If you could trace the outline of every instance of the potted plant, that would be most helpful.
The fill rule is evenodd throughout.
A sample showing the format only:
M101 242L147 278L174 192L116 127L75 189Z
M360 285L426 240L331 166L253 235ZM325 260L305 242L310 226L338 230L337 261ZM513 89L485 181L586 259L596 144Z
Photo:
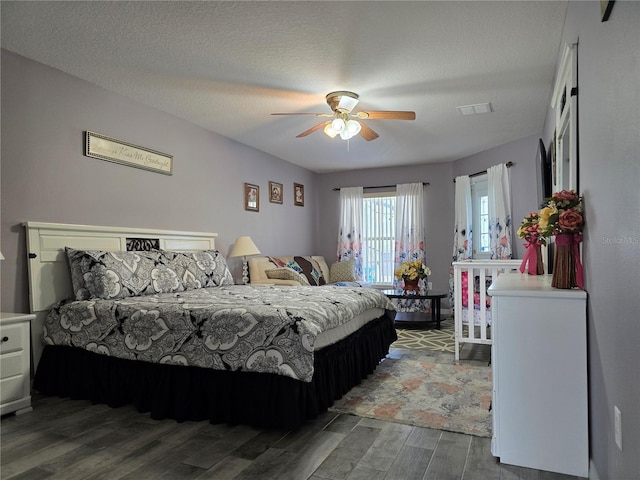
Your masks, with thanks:
M404 284L404 293L419 291L419 281L428 277L431 273L431 269L417 259L412 261L405 261L395 270L394 275L399 280L403 280Z

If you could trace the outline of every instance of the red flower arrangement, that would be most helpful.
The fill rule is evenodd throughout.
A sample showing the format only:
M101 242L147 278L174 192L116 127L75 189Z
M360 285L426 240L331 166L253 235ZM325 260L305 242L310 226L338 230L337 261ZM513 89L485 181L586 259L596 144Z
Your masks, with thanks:
M521 274L526 270L530 275L544 274L541 252L541 246L546 244L546 240L541 231L539 221L539 212L533 212L524 217L523 221L517 232L518 237L525 240L526 252L520 267Z
M552 197L544 204L539 212L539 225L540 231L543 237L550 237L551 235L570 234L581 234L584 225L582 197L572 190L570 191L563 190L563 191L554 193Z
M538 222L541 234L545 238L555 236L555 253L552 286L559 288L571 288L575 286L583 290L583 269L580 260L579 244L582 240L582 233L584 226L584 215L583 198L572 190L565 190L555 193L543 206L539 212L539 218Z

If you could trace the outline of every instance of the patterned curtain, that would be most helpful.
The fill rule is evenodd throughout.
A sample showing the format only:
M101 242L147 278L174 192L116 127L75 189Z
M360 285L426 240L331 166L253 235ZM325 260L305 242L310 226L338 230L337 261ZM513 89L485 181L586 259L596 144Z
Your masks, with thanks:
M471 184L470 177L466 175L457 177L455 183L455 208L454 233L452 262L467 260L472 258L472 207ZM452 266L449 273L449 301L452 312L454 308L454 274Z
M395 269L403 262L407 260L417 260L425 262L424 230L424 187L422 183L413 183L409 184L399 184L396 188L396 211L395 216L396 224L394 258ZM429 301L400 300L395 302L399 311L425 311ZM394 276L394 288L399 288L398 281Z
M424 188L422 183L414 183L397 185L396 198L396 227L394 257L396 267L406 260L419 260L424 262L425 257L424 242L424 218L423 214L424 196L423 192Z
M454 230L453 253L452 261L460 261L472 258L472 207L471 184L469 176L460 176L456 178L455 187L455 219Z
M488 179L488 202L489 224L490 243L491 259L508 259L512 258L512 233L511 210L511 195L509 171L505 164L500 164L487 169Z
M341 210L337 254L337 261L348 260L346 259L355 258L355 271L357 278L362 278L362 265L361 261L362 253L363 208L363 187L349 187L340 189L340 205Z

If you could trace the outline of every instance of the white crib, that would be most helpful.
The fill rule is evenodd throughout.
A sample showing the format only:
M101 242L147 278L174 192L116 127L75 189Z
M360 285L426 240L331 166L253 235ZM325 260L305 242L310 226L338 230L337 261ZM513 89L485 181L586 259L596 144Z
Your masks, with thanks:
M470 343L491 345L492 341L488 329L491 324L490 298L487 294L487 289L493 279L501 272L518 271L522 260L473 260L453 262L453 276L455 336L455 362L459 361L460 348L462 343ZM463 277L466 273L467 285L466 292L463 292ZM465 323L468 327L466 331L462 330ZM474 288L478 277L478 288Z

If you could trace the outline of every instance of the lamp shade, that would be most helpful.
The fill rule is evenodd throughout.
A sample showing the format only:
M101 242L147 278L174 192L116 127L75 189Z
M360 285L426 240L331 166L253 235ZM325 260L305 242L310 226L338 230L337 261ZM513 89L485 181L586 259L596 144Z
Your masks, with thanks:
M5 258L2 253L1 251L0 253L0 260L4 260Z
M254 243L249 236L241 236L236 239L233 248L229 256L232 257L241 257L253 255L259 255L260 251Z

